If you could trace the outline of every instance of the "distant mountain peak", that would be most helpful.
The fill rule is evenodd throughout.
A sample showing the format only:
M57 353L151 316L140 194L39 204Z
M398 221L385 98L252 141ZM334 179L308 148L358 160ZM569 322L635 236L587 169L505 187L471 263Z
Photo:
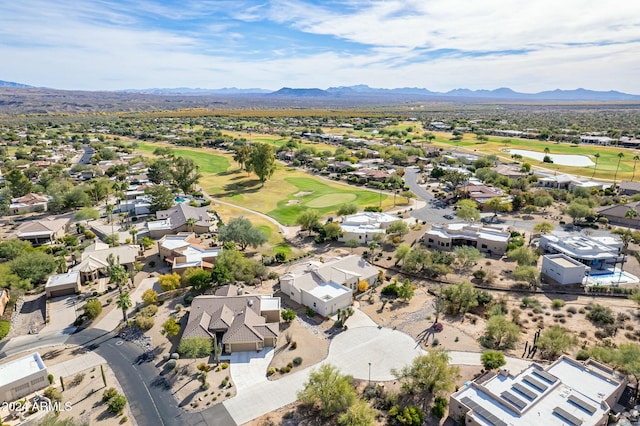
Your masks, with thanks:
M0 80L0 87L4 87L21 88L34 88L34 86L13 82Z
M325 97L330 95L327 91L317 88L296 88L284 87L268 95L279 96L304 97Z

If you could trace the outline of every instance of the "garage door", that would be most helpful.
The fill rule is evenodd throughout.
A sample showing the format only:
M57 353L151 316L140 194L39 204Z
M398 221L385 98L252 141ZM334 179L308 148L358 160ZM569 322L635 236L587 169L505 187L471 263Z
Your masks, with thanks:
M62 296L71 295L75 294L75 289L73 288L69 288L67 289L63 289L52 291L51 290L49 298L54 298Z

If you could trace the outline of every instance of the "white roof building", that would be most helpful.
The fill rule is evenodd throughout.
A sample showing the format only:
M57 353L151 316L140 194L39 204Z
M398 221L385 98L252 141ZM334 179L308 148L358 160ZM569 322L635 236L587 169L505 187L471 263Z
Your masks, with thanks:
M476 248L481 251L493 254L502 254L505 252L511 236L506 228L499 226L463 223L452 223L448 224L433 224L430 230L426 232L422 238L423 243L428 248L442 250L451 250L458 246L471 246Z
M340 225L343 234L339 240L344 242L353 239L360 241L363 244L370 242L375 234L385 234L387 229L391 223L403 220L395 216L384 213L372 212L363 212L345 216Z
M13 401L31 393L46 387L50 384L47 379L47 369L39 353L35 352L31 354L0 365L0 402L6 402Z
M606 269L623 260L621 250L623 245L621 239L607 236L603 237L595 237L579 234L560 231L540 236L540 246L545 252L554 254L559 253L563 254L584 264L594 269Z
M351 305L353 292L357 290L359 281L367 281L369 285L374 284L380 271L357 255L352 255L342 258L331 259L324 263L315 261L307 261L297 265L290 271L280 277L281 290L293 300L312 309L321 315L327 317L334 314L340 309Z
M612 369L593 361L582 363L563 356L553 364L545 368L537 364L533 364L515 376L503 369L499 374L490 372L472 382L451 396L450 416L454 418L466 417L466 425L493 426L543 425L548 426L587 426L606 425L610 409L619 399L627 383L625 378L618 377Z
M80 271L72 271L74 270L65 273L53 275L49 277L45 285L45 290L47 297L56 297L73 294L80 290Z

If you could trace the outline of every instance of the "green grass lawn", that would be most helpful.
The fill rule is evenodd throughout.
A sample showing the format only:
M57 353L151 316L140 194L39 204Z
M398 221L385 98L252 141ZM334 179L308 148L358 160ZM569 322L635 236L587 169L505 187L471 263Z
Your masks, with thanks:
M343 204L353 202L362 208L366 206L377 206L388 197L371 191L331 185L327 182L312 177L290 177L284 179L289 183L295 186L296 191L289 194L277 203L277 208L266 213L283 224L294 224L297 217L305 210L312 208L325 215L335 211ZM295 200L300 202L294 204L290 202Z
M614 147L601 146L585 144L573 144L523 139L490 137L488 142L482 142L475 140L475 135L465 134L462 141L452 141L449 134L438 133L435 141L435 145L461 148L467 151L485 154L495 154L504 160L511 160L511 156L505 149L520 149L541 152L548 148L550 154L564 154L583 155L589 157L595 164L596 158L593 154L600 153L595 170L595 178L613 180L619 159L617 155L621 152L625 155L620 162L617 180L628 180L633 176L634 162L633 157L640 154L637 150ZM594 173L594 167L582 167L566 166L543 162L530 158L524 157L520 161L560 172L591 177Z
M225 201L269 215L281 223L287 225L294 225L297 217L304 210L312 208L327 216L336 211L344 203L354 203L361 207L382 205L383 209L392 205L392 197L375 192L325 180L291 167L278 163L274 174L262 187L255 174L249 174L240 170L230 154L223 153L206 148L181 148L174 148L175 155L193 159L199 167L202 177L199 183L209 194ZM228 209L229 218L238 215L246 216L257 226L262 226L269 237L270 243L278 243L282 238L276 226L262 218L250 216L248 212L234 211L224 207L225 213ZM138 142L138 149L148 154L153 152L157 147L173 146L168 144ZM223 216L225 222L230 219Z

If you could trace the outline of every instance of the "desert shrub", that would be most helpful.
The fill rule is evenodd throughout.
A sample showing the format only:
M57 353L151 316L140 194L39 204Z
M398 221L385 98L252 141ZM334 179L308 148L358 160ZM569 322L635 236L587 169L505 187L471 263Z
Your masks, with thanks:
M73 380L71 381L70 386L76 386L80 384L83 380L85 376L85 374L83 373L79 373L75 375Z
M110 387L103 392L102 398L102 402L106 402L113 397L119 394L117 390L113 387Z
M440 419L444 417L445 411L448 404L448 403L447 399L440 396L439 396L435 398L433 407L432 407L431 411L433 415Z
M414 426L422 425L424 421L424 415L423 411L419 408L415 406L410 406L402 408L396 405L389 410L389 416L397 422L403 425Z
M154 325L154 319L151 317L144 316L140 315L138 315L135 320L136 326L140 329L144 331L150 330Z
M487 274L488 273L484 270L480 269L473 272L473 277L477 279L483 281Z
M140 309L139 314L145 317L152 317L156 314L158 310L158 306L154 305L149 305Z
M303 361L304 360L300 357L297 357L293 359L293 365L296 366L296 367L301 365Z
M50 384L53 384L54 378L53 374L48 374L48 380Z
M107 406L109 411L116 414L120 414L124 409L127 403L127 398L123 395L119 394L114 396L107 401Z
M213 349L211 339L205 338L196 337L192 338L183 339L180 343L178 347L178 352L179 354L188 358L199 358L207 356L211 354Z
M536 299L532 297L524 297L521 301L521 307L524 308L529 308L538 307L540 306L540 302Z
M381 294L387 296L397 296L398 294L398 288L396 284L391 284L386 286L381 290Z
M102 304L97 298L93 297L86 301L84 308L85 313L90 320L92 320L99 316L102 311Z
M565 302L563 300L559 299L554 299L552 302L552 309L557 310L561 308L565 305Z
M52 386L50 386L44 391L43 395L48 398L53 402L61 402L62 400L62 393L56 388Z
M126 416L124 416L120 419L119 424L123 424L127 422L128 421L128 417Z
M587 319L588 319L594 323L601 324L613 324L615 320L611 308L598 304L592 302L587 306L588 312L586 315Z
M225 362L224 362L220 364L220 368L223 370L228 368L229 366L229 364Z
M276 373L277 369L273 367L269 367L267 371L267 376L270 376Z
M566 309L568 313L572 314L576 314L577 313L577 309L573 306L568 306L570 307L566 307L568 308Z
M580 349L576 355L576 359L580 361L582 361L586 360L590 357L589 352L588 350L584 349Z
M211 367L207 364L205 363L201 363L196 367L199 371L206 372L210 371Z

